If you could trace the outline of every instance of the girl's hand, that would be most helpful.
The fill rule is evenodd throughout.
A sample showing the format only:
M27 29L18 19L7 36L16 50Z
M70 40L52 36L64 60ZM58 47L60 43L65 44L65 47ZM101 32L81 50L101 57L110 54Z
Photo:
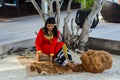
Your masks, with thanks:
M55 55L51 54L50 55L50 62L53 63L53 56Z
M40 61L40 59L43 54L41 50L40 50L36 52L36 60L39 61Z

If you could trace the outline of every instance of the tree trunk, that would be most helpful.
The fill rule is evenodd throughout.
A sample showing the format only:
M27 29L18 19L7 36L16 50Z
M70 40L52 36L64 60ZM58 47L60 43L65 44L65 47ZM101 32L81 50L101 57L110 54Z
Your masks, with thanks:
M53 17L53 7L52 7L54 0L46 0L48 4L48 15L49 17Z
M69 31L68 25L69 19L71 15L70 16L71 12L71 4L73 0L69 0L69 2L67 8L67 15L64 19L63 34L63 39L64 41L67 45L68 46L71 48L80 48L81 45L84 46L88 40L90 28L91 24L92 26L93 20L94 18L97 13L99 13L102 8L102 6L105 1L106 0L96 0L94 4L93 8L91 12L86 19L83 25L83 29L80 35L80 36L81 37L77 36L72 35L75 34L73 32L75 31L72 31L72 33L71 35L70 33L70 29ZM49 17L53 17L53 8L52 6L54 1L56 1L57 13L57 24L59 27L60 19L60 6L62 2L63 4L63 0L46 0L48 4L49 10ZM42 11L39 7L37 3L36 4L35 0L31 0L34 6L37 10L38 12L41 16L43 21L45 21L45 19L43 15L44 15ZM71 29L72 30L73 30L73 25ZM73 23L73 20L72 21Z
M70 31L68 27L68 24L71 12L71 4L73 0L69 0L67 8L67 15L64 19L63 34L63 38L65 39L63 39L67 46L69 46L71 49L71 45L70 41L71 37L70 39L71 35L70 37Z
M56 1L56 7L57 11L56 9L57 17L57 26L59 29L60 23L60 6L59 1Z
M93 20L96 15L97 14L101 11L103 3L106 1L104 0L96 0L95 4L94 2L93 8L91 12L85 20L84 24L83 25L83 29L81 33L79 38L78 39L75 44L79 46L76 47L80 48L80 46L84 46L88 40L89 36L90 28L91 24L92 26Z
M57 25L59 29L60 23L60 8L63 3L64 0L46 0L46 1L48 4L48 14L47 12L48 17L52 17L56 17L57 15ZM43 11L42 11L35 0L31 0L32 3L40 15L44 23L45 23L46 19L45 19ZM53 7L53 2L56 2L56 10L57 8L56 12L55 16L54 16Z

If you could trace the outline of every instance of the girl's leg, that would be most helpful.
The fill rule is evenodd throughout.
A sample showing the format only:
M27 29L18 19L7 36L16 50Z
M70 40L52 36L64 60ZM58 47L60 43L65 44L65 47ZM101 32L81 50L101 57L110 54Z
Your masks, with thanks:
M68 61L65 56L63 52L63 49L59 49L61 50L59 51L55 60L57 62L63 66L67 66L65 65L69 62Z
M58 53L58 54L55 60L57 61L55 62L57 62L63 66L67 66L66 65L72 68L74 68L76 66L78 65L72 63L72 58L71 54L69 50L67 50L67 52L68 60L66 57L64 53L63 54L63 49L61 49Z
M67 50L68 60L72 62L72 58L71 54L69 50Z
M67 50L68 58L69 61L67 65L72 68L76 67L78 64L74 64L72 61L72 56L70 50L69 49Z

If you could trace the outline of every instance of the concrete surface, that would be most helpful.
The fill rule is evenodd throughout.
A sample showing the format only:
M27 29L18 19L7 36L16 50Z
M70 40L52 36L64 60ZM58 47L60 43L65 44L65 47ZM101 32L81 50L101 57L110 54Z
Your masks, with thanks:
M20 64L17 60L17 56L6 56L6 58L0 60L0 80L120 80L120 68L119 70L120 62L120 56L116 55L112 55L113 57L113 65L112 69L106 71L102 73L97 74L93 74L85 72L76 74L61 75L45 76L37 76L33 77L27 76L26 72L25 71L25 67ZM34 16L20 17L21 18L5 19L0 21L0 55L5 53L10 49L14 47L23 47L33 46L34 44L34 40L36 36L34 32L37 32L40 28L44 26L44 24L39 16L40 15L32 15ZM118 23L112 23L100 22L96 28L91 30L93 31L90 33L90 37L111 40L120 42L120 24ZM61 25L60 29L62 33L63 20L63 16L64 18L66 14L63 12L61 15ZM75 12L71 15L71 19L73 16L75 19ZM76 27L75 21L74 24ZM111 44L114 45L114 44L115 43ZM102 44L105 45L107 44ZM99 41L98 43L100 43ZM69 24L70 26L70 23ZM94 44L94 41L93 42Z
M34 15L30 16L22 17L6 19L0 20L0 54L4 54L5 53L10 49L13 47L17 47L17 46L21 47L28 44L26 44L25 44L26 42L23 45L21 44L15 44L26 40L33 39L33 42L30 41L31 43L30 44L28 43L29 41L27 43L29 44L27 45L30 45L34 46L34 40L36 36L35 33L36 32L42 27L44 26L44 22L41 19L39 15ZM120 41L120 24L118 23L107 23L103 21L100 20L100 22L97 26L96 28L92 29L91 28L92 32L90 33L90 37L104 39L118 41ZM63 11L61 14L60 28L59 28L62 33L63 21L63 20L66 15L65 11L64 13ZM74 11L70 18L74 18L75 20L75 16L76 12ZM75 22L74 21L75 31L77 30ZM70 26L71 23L69 21L68 25ZM82 29L80 29L79 32L80 33Z
M89 39L87 43L88 48L92 49L101 50L105 50L113 54L115 54L120 55L120 41L107 39L97 38L89 37Z

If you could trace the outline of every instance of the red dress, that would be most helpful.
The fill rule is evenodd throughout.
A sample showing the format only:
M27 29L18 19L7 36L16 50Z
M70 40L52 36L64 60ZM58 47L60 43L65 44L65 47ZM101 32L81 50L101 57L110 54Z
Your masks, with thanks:
M40 29L40 30L37 35L35 43L37 52L39 50L41 50L44 54L51 55L49 54L54 54L54 59L55 57L64 44L64 42L60 42L58 41L60 34L59 30L57 34L58 34L58 35L57 39L56 37L49 38L51 37L46 36L43 31L43 29Z

